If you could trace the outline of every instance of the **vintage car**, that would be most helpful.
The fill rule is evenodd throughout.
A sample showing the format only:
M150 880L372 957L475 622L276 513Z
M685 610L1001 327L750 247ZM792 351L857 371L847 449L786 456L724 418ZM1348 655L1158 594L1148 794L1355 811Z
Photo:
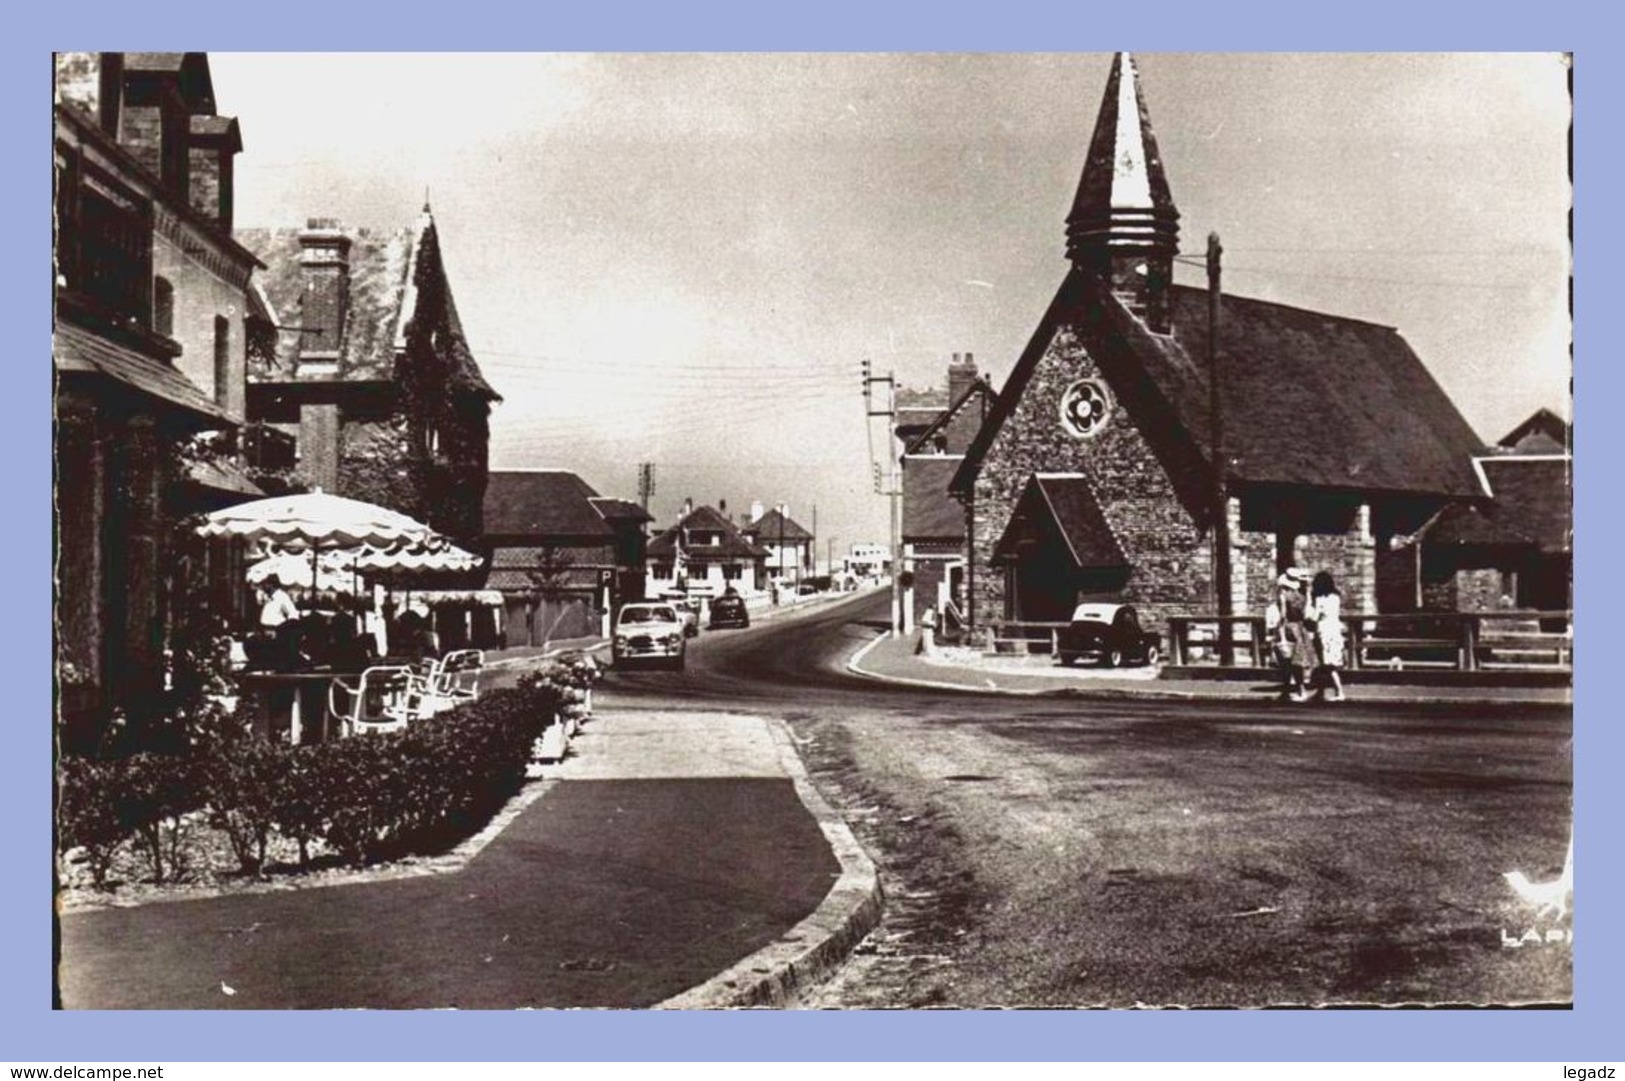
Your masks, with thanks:
M682 620L684 625L683 630L685 637L693 637L699 635L700 627L701 601L680 592L667 592L660 595L660 602L671 606Z
M726 592L711 602L708 629L715 629L729 627L745 628L750 626L749 614L744 599L734 592Z
M1092 656L1108 667L1120 667L1129 663L1154 665L1159 662L1161 639L1157 632L1143 630L1134 606L1112 603L1085 603L1076 607L1069 625L1057 633L1057 651L1062 665L1072 665L1082 656Z
M666 603L633 603L623 605L617 617L612 646L613 663L619 667L631 662L648 661L662 661L679 670L686 664L685 621L673 605Z

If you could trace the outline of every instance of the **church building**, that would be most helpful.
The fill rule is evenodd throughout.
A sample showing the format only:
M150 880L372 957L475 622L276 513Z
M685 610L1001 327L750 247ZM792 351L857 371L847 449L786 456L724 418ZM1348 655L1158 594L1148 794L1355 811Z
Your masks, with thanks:
M1173 283L1180 219L1163 167L1134 61L1117 54L1067 224L1068 272L947 485L966 512L968 618L976 627L1003 620L1064 621L1083 598L1136 602L1151 626L1171 614L1219 611L1214 530L1221 482L1231 570L1220 586L1236 614L1260 612L1281 569L1293 565L1332 572L1352 613L1375 612L1387 579L1414 575L1414 560L1397 548L1449 503L1489 498L1472 461L1481 441L1395 328L1271 302L1224 294L1217 313L1216 351L1210 352L1209 294ZM1221 451L1215 454L1209 383L1217 354Z

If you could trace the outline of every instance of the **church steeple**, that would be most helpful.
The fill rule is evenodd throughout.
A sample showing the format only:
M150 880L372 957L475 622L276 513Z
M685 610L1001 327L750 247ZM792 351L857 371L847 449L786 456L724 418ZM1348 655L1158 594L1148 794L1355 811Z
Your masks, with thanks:
M1168 332L1167 288L1172 278L1172 261L1178 250L1178 214L1170 192L1133 59L1127 52L1115 56L1081 179L1067 223L1067 256L1079 269L1101 276L1115 294L1155 331Z

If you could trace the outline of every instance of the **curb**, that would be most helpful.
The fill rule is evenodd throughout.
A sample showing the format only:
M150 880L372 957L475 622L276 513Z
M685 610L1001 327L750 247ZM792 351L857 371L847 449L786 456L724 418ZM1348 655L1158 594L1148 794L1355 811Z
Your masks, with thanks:
M596 638L591 643L584 645L561 646L542 653L524 656L503 658L487 661L485 665L487 669L512 667L529 663L549 660L568 652L594 653L606 647L610 644L608 639Z
M657 1009L708 1010L748 1007L793 1008L798 991L824 978L842 964L856 945L880 922L884 901L876 867L846 824L815 789L797 750L793 734L784 722L775 719L768 722L778 748L780 764L794 784L799 797L818 823L843 870L820 906L777 941L752 954L698 986L655 1005Z
M999 687L989 679L984 687L880 673L863 668L860 664L866 655L889 636L891 632L884 632L854 652L844 666L850 674L873 681L969 694L1035 698L1052 698L1115 701L1136 700L1251 702L1267 705L1279 704L1275 696L1254 692L1190 691L1149 686L1145 689L1072 687L1039 689ZM1573 706L1573 702L1556 702L1537 699L1512 699L1493 697L1448 697L1436 698L1395 696L1379 694L1361 694L1352 701L1358 704L1388 705L1443 704L1479 707Z

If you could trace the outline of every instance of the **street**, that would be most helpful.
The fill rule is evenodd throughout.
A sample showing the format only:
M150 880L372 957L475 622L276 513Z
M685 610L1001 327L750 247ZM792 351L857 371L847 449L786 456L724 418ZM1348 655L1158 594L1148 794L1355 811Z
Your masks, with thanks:
M881 593L747 631L706 632L691 642L687 672L610 673L599 708L743 709L782 717L792 725L814 780L878 862L888 902L882 923L840 972L801 1004L820 1007L1033 1006L1565 1003L1572 998L1572 936L1567 916L1541 915L1516 898L1502 874L1517 869L1538 881L1556 876L1570 835L1571 709L1528 705L1295 706L1278 703L1013 699L874 684L844 672L844 659L883 626L887 598Z

